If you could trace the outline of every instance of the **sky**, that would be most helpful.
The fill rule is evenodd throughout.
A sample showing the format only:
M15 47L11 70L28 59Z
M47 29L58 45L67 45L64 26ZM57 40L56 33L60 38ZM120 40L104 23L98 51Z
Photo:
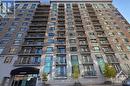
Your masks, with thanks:
M113 5L120 11L118 12L122 12L121 13L128 22L130 23L130 0L113 0Z
M113 0L113 5L120 11L118 12L122 12L121 13L128 22L130 23L130 0ZM48 2L50 0L44 0L42 1Z

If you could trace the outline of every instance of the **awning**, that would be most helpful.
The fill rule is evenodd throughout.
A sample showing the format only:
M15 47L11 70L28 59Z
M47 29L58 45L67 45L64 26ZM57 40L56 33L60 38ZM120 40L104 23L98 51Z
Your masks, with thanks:
M20 67L22 68L17 68L11 71L10 74L11 75L20 75L33 74L38 74L39 73L39 69L32 67Z

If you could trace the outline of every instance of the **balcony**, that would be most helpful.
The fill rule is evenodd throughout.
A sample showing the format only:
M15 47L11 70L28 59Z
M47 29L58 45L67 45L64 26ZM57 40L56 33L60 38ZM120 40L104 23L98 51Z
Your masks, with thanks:
M34 19L30 22L47 22L48 18L32 18Z
M47 26L47 22L44 23L44 22L40 23L31 23L30 26L33 27L42 27Z
M42 42L26 42L21 46L33 46L31 47L36 46L43 46L45 44Z
M44 39L45 37L45 35L43 34L35 34L31 35L28 35L24 38L27 39Z
M42 32L46 32L46 29L41 29L37 28L39 29L30 29L26 32L31 33L35 33Z

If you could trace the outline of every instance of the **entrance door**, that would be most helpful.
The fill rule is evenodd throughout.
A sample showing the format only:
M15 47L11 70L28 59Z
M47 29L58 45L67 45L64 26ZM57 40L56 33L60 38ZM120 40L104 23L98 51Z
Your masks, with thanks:
M101 57L97 57L97 61L99 66L100 71L103 75L105 64L104 59Z
M31 75L16 75L11 86L35 86L36 84L36 82L37 78Z

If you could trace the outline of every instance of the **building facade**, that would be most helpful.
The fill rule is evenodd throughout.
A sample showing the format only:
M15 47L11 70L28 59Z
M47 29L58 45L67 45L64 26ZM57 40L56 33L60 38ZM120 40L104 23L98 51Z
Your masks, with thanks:
M77 65L80 74L79 81L83 83L87 83L87 81L92 83L99 83L103 82L104 78L103 74L104 68L105 63L110 63L116 70L117 74L123 71L127 75L130 69L130 62L129 58L130 54L130 28L129 24L120 13L112 4L112 0L50 0L49 4L40 3L40 1L28 1L22 0L24 1L16 1L15 7L16 9L16 15L14 19L2 18L0 24L0 67L3 71L0 71L0 78L2 86L39 86L43 73L46 73L48 76L48 83L50 83L57 80L64 80L69 83L69 81L74 81L72 76L74 72L74 66ZM4 84L8 81L8 85ZM95 82L92 80L96 80Z

